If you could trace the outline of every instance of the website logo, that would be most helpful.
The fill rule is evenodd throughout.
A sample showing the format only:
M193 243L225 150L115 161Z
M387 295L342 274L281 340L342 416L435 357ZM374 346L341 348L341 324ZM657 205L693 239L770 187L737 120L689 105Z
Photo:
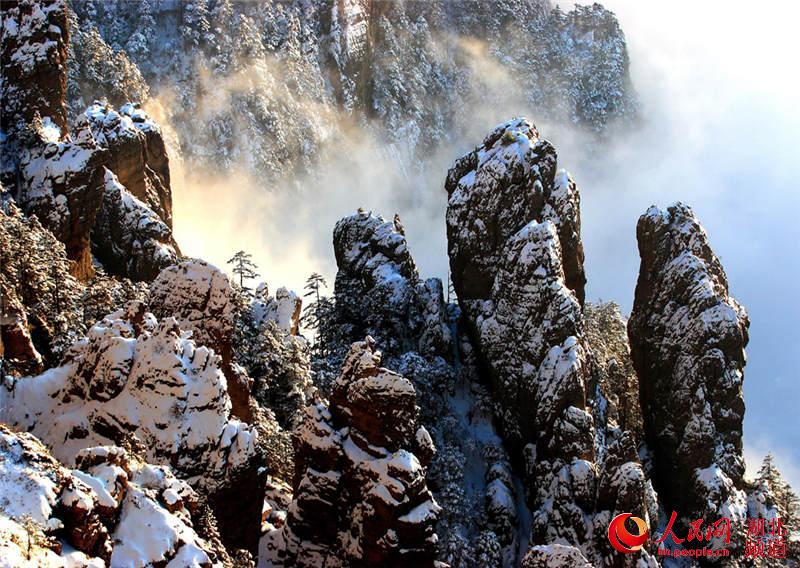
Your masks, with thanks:
M643 519L633 516L629 513L623 513L618 515L611 521L608 531L608 537L611 544L617 551L627 554L641 550L648 537L648 531L647 524ZM625 522L628 518L635 523L637 527L637 534L631 533L625 526Z

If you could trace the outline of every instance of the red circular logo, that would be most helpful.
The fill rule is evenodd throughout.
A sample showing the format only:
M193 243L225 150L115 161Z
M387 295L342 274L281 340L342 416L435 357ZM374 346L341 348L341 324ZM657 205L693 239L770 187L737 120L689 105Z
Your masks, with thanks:
M608 531L608 537L611 544L617 551L627 554L641 550L648 537L648 532L647 523L640 518L633 516L629 513L623 513L618 515L611 521ZM637 526L638 534L633 534L626 529L625 522L629 517Z

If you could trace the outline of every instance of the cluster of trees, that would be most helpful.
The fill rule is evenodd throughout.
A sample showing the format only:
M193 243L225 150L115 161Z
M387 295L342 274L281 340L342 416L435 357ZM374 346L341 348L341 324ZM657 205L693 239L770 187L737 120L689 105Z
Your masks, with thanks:
M70 273L71 265L63 244L50 232L44 228L35 216L27 217L14 205L9 202L0 213L0 302L6 307L17 301L25 310L34 346L43 357L45 366L57 365L67 348L84 335L87 329L102 317L131 300L144 298L147 292L146 285L109 277L98 266L93 278L86 282L79 281Z
M778 469L772 454L767 454L754 481L754 487L768 497L767 506L775 507L782 526L786 533L784 537L786 545L786 558L796 563L800 561L800 499Z

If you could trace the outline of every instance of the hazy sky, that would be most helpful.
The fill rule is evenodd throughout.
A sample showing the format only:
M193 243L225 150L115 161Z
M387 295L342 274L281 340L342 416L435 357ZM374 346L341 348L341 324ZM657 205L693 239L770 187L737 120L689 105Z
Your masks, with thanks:
M456 157L479 142L494 124L517 115L527 115L558 148L560 166L572 171L582 194L582 217L589 299L617 300L625 312L630 311L639 265L635 236L636 219L653 203L663 207L679 199L691 205L708 231L712 245L727 271L732 294L747 307L752 321L745 379L745 450L751 472L770 450L786 476L800 490L800 435L796 413L800 404L800 384L796 376L800 354L800 309L797 302L800 180L800 98L798 94L796 26L800 4L770 2L609 0L604 4L617 13L628 40L632 79L642 101L644 122L640 131L622 136L601 149L601 160L582 162L572 137L537 120L536 111L513 101L474 110L474 129L436 156L427 176L414 181L412 191L396 189L409 184L408 174L392 151L360 136L358 146L342 149L356 162L302 180L303 191L264 188L260 181L227 176L220 179L205 177L187 189L175 183L175 233L186 254L201 256L220 265L239 247L252 251L271 287L285 285L299 290L310 271L319 270L332 281L335 271L330 235L335 221L362 206L390 216L400 211L421 276L447 277L444 213L447 199L442 188L447 169ZM499 86L514 77L504 77L500 69L486 69L496 74Z
M588 296L617 299L629 310L639 263L634 241L637 216L651 203L663 206L679 199L693 206L728 274L731 292L749 311L751 322L745 382L745 450L751 472L764 454L770 450L795 488L800 490L800 437L798 415L800 403L800 310L798 300L800 226L800 85L796 74L798 50L796 26L800 5L792 2L716 2L609 0L604 4L617 13L628 41L632 76L643 103L647 123L644 131L613 152L602 175L591 177L575 170L583 194L583 240L587 250Z

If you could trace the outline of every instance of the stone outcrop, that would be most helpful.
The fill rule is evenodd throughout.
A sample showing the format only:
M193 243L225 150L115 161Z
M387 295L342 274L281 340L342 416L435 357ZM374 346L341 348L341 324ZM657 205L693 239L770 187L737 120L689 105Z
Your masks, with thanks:
M584 296L583 246L580 240L579 195L574 183L565 171L556 171L556 151L550 143L540 138L536 128L524 119L514 119L495 128L476 149L457 160L448 173L445 188L448 194L447 225L448 249L453 282L460 301L488 298L508 239L532 221L553 223L563 254L562 262L566 286L582 304Z
M52 125L54 138L60 138L67 134L67 112L65 103L67 87L66 65L69 40L67 5L65 0L9 0L3 3L2 30L0 45L0 63L2 67L2 80L0 84L0 98L2 102L0 113L0 128L8 138L3 144L19 142L18 137L27 124L32 123L36 114Z
M222 566L229 563L228 555L213 535L201 536L203 524L199 517L202 509L200 497L187 483L176 478L168 467L150 465L132 457L121 447L107 446L87 448L77 455L74 470L63 467L35 437L26 433L14 433L0 423L0 499L3 514L0 519L0 556L7 565L88 565L135 566L177 564L185 566ZM60 539L76 549L66 554Z
M117 112L100 103L91 105L69 132L66 107L68 24L66 1L9 1L4 7L2 43L0 50L3 71L2 98L3 161L0 171L13 187L14 194L25 213L37 216L45 227L65 244L74 275L85 281L94 274L92 252L97 255L110 273L136 280L150 280L165 266L175 261L179 253L171 234L172 204L167 153L160 130L143 111L128 103ZM116 174L118 183L110 184L104 166Z
M639 377L641 406L647 443L653 453L654 481L667 510L674 509L696 518L727 508L731 518L744 517L741 491L745 467L742 451L742 425L745 408L742 389L749 321L745 310L729 293L725 272L710 246L706 232L688 206L679 203L662 210L652 206L638 221L637 232L641 263L633 310L628 326L633 362Z
M431 355L450 356L450 335L441 282L436 279L420 280L415 263L409 251L404 233L398 219L390 222L369 212L360 212L339 221L334 230L334 251L338 268L335 285L337 323L346 342L371 334L384 349L388 356L412 350Z
M433 566L437 539L434 528L440 509L426 486L425 471L430 455L430 438L418 424L415 388L400 375L380 367L380 354L371 338L353 345L345 361L340 377L336 380L329 405L322 403L307 407L303 421L294 432L295 462L294 496L283 526L267 533L262 542L260 560L264 565L293 566L349 565L354 566Z
M136 281L152 281L161 270L177 262L180 256L180 252L169 227L152 209L129 191L110 170L104 168L104 187L101 205L96 219L92 237L92 249L107 271L113 274L122 275Z
M165 143L160 129L143 110L130 103L123 105L117 112L107 104L95 101L84 113L98 145L107 150L105 166L113 172L130 193L152 210L171 231L172 227L172 197L170 183L169 163Z
M124 309L109 315L90 329L86 338L75 344L65 357L64 364L36 377L24 377L0 390L0 420L14 428L32 432L50 447L54 456L66 464L73 465L80 450L96 445L123 444L135 438L143 446L143 455L149 462L168 465L208 499L215 511L225 545L235 548L245 548L255 551L259 530L263 487L262 460L256 449L256 434L252 428L230 416L231 404L219 358L212 351L189 340L174 318L166 318L160 322L139 303L133 302ZM238 503L234 510L230 506L231 501Z
M227 275L217 267L201 260L189 260L164 269L153 282L150 289L149 308L158 317L174 317L182 329L192 332L192 338L199 344L214 350L221 359L221 368L228 382L228 391L232 403L233 413L245 420L250 420L249 398L251 387L251 381L247 374L233 359L234 323L234 292Z
M267 285L263 283L257 287L252 307L255 325L262 326L269 322L274 322L278 330L284 334L295 335L299 334L302 300L295 292L283 287L278 288L274 297L270 296Z
M582 410L586 405L587 352L584 344L581 304L584 282L578 194L565 171L556 172L556 154L551 144L539 138L534 126L520 118L496 127L479 148L459 159L448 174L446 185L449 197L447 216L448 244L453 282L461 305L493 383L496 415L505 439L519 449L533 440L556 444L554 422L571 407ZM571 413L583 441L573 440L577 456L591 460L592 422ZM538 446L539 457L552 451L545 446ZM567 265L572 267L572 279L567 276ZM563 236L568 246L561 246Z
M491 388L493 413L513 462L524 467L524 481L532 517L531 546L569 543L576 554L598 565L613 560L605 533L614 511L632 511L654 527L657 520L656 498L639 461L633 437L607 418L604 389L596 388L595 361L587 343L582 307L584 290L583 249L580 239L579 194L568 173L556 169L556 152L525 119L514 119L495 128L478 148L459 159L448 174L445 188L448 192L447 229L452 277L465 320ZM627 561L653 562L647 551ZM538 551L528 561L534 566L543 552ZM574 554L560 549L560 556Z
M6 365L17 369L35 373L42 371L42 357L34 346L26 313L24 308L16 297L12 290L0 283L0 359L3 363L0 367L0 377L7 371Z
M91 232L103 198L104 176L102 165L105 156L103 150L98 148L91 133L85 125L79 125L71 140L60 138L55 130L45 123L38 123L32 129L30 141L20 154L18 189L19 203L27 214L37 216L45 228L52 232L66 247L68 258L74 262L73 274L84 280L93 274L90 243Z

